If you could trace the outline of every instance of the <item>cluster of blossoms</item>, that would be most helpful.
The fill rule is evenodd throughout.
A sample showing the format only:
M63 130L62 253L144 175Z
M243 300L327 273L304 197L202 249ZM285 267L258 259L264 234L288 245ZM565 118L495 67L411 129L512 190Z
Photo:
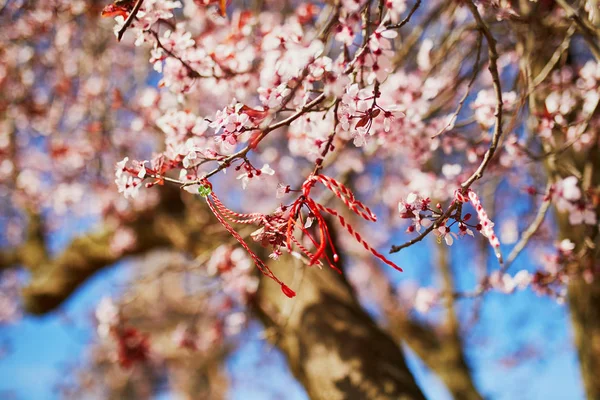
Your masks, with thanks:
M329 134L335 117L333 112L328 112L324 116L308 114L298 119L291 124L288 133L289 142L288 146L292 155L305 158L312 162L316 162L327 147Z
M173 17L173 10L182 7L181 1L146 0L136 14L136 20L131 23L130 28L136 32L139 40L142 34L146 31L159 20L167 20ZM115 20L114 33L118 36L135 5L135 1L123 1L118 4L112 4L105 7L102 12L102 16L109 17L114 16Z
M137 161L129 161L129 157L125 157L124 159L116 164L115 180L119 193L123 193L126 198L135 197L141 188L143 180L146 175L146 170L143 164Z
M216 157L216 153L210 145L210 141L204 135L208 127L209 123L204 119L197 116L190 112L178 111L170 109L156 121L156 125L165 133L165 155L168 159L176 161L181 161L184 168L193 167L204 158Z
M533 277L527 270L521 270L513 276L506 273L503 274L499 271L494 271L488 278L486 283L492 288L505 294L509 294L513 292L517 289L522 290L532 283Z
M119 310L110 298L103 298L98 305L96 310L97 328L99 336L104 339L113 339L116 345L116 357L121 366L125 368L130 368L136 363L143 363L148 360L150 353L150 345L148 337L133 327L126 325L121 316Z
M513 276L507 273L496 270L489 275L478 289L481 293L486 290L494 290L501 293L510 294L518 290L523 290L533 283L536 276L525 270L521 270ZM430 287L422 287L417 289L412 300L412 305L415 310L423 314L427 313L440 302L442 295L437 289Z
M550 90L544 101L545 110L538 116L540 120L538 130L540 135L558 148L563 147L570 147L579 152L586 150L594 144L594 136L591 132L597 127L598 119L593 117L600 101L600 92L598 88L600 81L600 64L594 61L588 61L579 71L575 71L569 66L553 73L548 84Z
M373 124L377 117L381 115L380 124L382 124L384 132L389 132L391 127L391 123L399 113L394 113L393 110L383 108L376 103L381 94L377 89L360 89L358 84L352 84L347 89L341 100L338 116L339 121L338 130L341 137L351 136L355 146L360 147L365 145L367 141L367 137L372 135L377 131Z
M231 246L222 245L215 249L206 265L206 269L210 276L218 276L222 283L223 291L226 295L236 299L239 302L246 303L245 299L252 297L258 288L258 278L252 274L252 261L244 250L240 248L231 249Z
M392 45L391 41L397 36L397 32L393 30L388 30L385 26L380 26L369 38L368 46L365 51L359 54L357 58L357 66L364 67L371 71L366 77L366 82L370 84L376 81L381 82L385 80L392 70L391 58L393 57Z
M434 208L431 205L431 199L418 196L416 193L410 193L405 200L401 201L398 205L398 210L401 218L406 219L410 219L411 223L407 229L408 233L416 232L421 234L424 229L429 230L433 229L434 234L437 236L439 241L443 240L449 246L453 245L454 239L467 235L473 236L472 228L478 231L489 240L490 244L494 249L499 259L501 260L501 256L499 252L500 242L493 229L494 224L489 218L476 193L468 188L467 190L457 189L455 195L453 205L457 205L458 211L441 221L448 212L443 210L442 206L439 202ZM472 226L469 222L472 216L471 213L461 214L463 203L471 202L478 216L479 223ZM458 234L452 231L451 228L454 224L458 224ZM435 222L437 226L435 229L431 226Z
M206 264L206 273L201 276L208 288L203 290L215 290L215 295L202 309L201 316L191 321L182 322L168 332L173 342L169 345L155 337L155 333L144 332L134 324L135 318L128 318L125 305L115 304L111 298L106 297L101 300L96 309L97 331L99 337L109 349L115 360L124 368L130 368L137 364L143 364L158 359L164 352L173 347L202 352L207 352L238 334L246 323L246 316L239 310L252 299L258 287L258 278L253 274L252 261L244 250L222 245L212 252ZM192 269L195 261L189 265ZM215 287L214 282L219 283Z
M559 181L554 186L551 194L556 204L557 209L562 212L568 213L570 225L579 225L583 224L590 225L597 225L597 216L593 205L590 201L586 201L585 197L579 187L578 179L574 176L570 176Z
M476 98L471 105L471 107L474 111L474 118L483 128L488 129L495 125L495 112L497 100L493 90L489 89L479 91ZM517 97L515 92L506 92L502 94L504 110L509 111L513 110L516 104Z
M567 284L573 279L583 279L588 283L592 283L598 272L598 267L585 268L582 271L577 261L578 258L575 252L575 243L568 239L565 239L555 244L553 254L545 253L540 256L540 261L543 267L532 275L531 284L533 290L540 295L544 295L554 297L560 302L564 302Z
M303 6L282 24L277 18L260 22L249 12L235 12L233 31L227 36L212 22L193 33L184 25L164 21L170 18L157 18L165 9L153 10L155 3L144 3L141 19L135 23L136 44L147 43L152 46L151 60L156 70L163 72L162 86L167 86L177 97L177 102L155 120L165 135L166 150L148 163L121 161L116 171L119 190L128 197L135 196L146 178L154 179L147 186L173 180L192 193L200 190L218 220L238 241L263 273L280 284L284 293L290 297L295 295L248 246L230 224L254 224L260 226L251 238L272 249L271 257L276 259L285 251L304 257L308 265L320 265L324 259L335 269L335 260L328 260L325 249L329 246L335 255L323 213L332 215L369 251L394 266L368 245L336 210L325 207L309 197L310 188L318 181L327 185L334 181L319 174L309 176L299 190L292 190L293 185L281 184L277 192L277 199L294 192L300 194L295 200L268 213L238 213L227 208L214 193L208 178L233 166L244 189L259 177L267 184L270 177L293 171L275 149L264 151L268 162L249 160L248 153L255 151L272 130L288 126L288 146L291 154L309 159L319 171L327 154L351 142L367 154L378 151L385 156L403 158L402 183L386 200L397 204L402 218L412 220L407 232L432 233L449 246L458 238L477 231L487 238L501 263L500 243L491 220L473 189L453 191L478 165L491 144L490 129L497 124L498 99L493 89L480 89L470 105L474 122L485 131L475 140L455 134L460 109L452 113L430 117L436 98L454 85L449 75L430 74L434 65L433 40L425 40L420 47L416 71L393 70L390 64L397 32L392 28L406 8L405 1L387 1L383 13L373 27L362 26L363 9L359 1L349 0L341 3L338 22L333 24L334 37L343 50L333 59L321 36L310 30L308 24L319 10L314 6ZM206 119L179 107L195 90L217 87L240 95ZM596 223L593 210L567 189L566 194L557 194L559 209L570 211L572 223ZM551 93L546 102L549 115L559 122L577 103ZM499 164L491 168L509 169L513 160L526 154L514 134L508 139ZM327 186L355 212L366 220L374 220L356 201L353 193ZM441 154L453 160L439 166L440 176L424 172L421 165ZM592 87L596 79L594 67L586 65L579 80L579 87ZM517 109L516 92L503 92L501 98L504 112ZM492 280L505 291L520 285L507 276ZM461 213L465 202L472 205L478 218L477 223L471 223L471 213ZM208 39L219 42L220 52L209 51L200 43L216 48ZM431 197L451 203L446 207L431 204ZM170 170L179 171L178 180L165 177ZM165 23L169 28L161 35L159 27ZM592 97L584 108L589 111L594 102ZM216 1L195 2L205 7ZM181 5L170 1L169 10ZM277 119L284 113L290 113L288 119ZM566 192L557 184L557 193ZM415 192L428 194L420 198ZM300 237L295 230L300 225Z
M560 299L564 296L564 292L561 287L568 281L566 274L554 272L554 273L538 271L534 273L524 270L520 270L516 274L512 275L499 270L495 270L488 277L487 275L475 291L476 295L481 295L490 290L505 294L511 294L518 290L521 291L530 286L533 291L539 295L545 295L554 296ZM416 290L413 297L410 301L414 309L423 314L427 313L440 302L442 295L438 290L432 287L421 287ZM564 262L564 255L559 255L560 262Z
M247 142L260 123L268 116L267 112L263 110L255 110L237 102L234 105L226 107L225 109L216 113L215 120L209 125L219 133L215 140L220 144L222 152L227 154L232 152L236 145L239 143Z

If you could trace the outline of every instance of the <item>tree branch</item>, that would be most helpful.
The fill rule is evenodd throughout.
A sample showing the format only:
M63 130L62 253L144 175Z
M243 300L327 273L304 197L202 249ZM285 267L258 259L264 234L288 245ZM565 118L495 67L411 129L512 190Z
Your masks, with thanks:
M263 279L255 308L267 328L276 331L275 342L285 354L293 373L305 387L310 398L315 400L360 399L425 399L407 366L401 349L390 337L381 330L359 304L344 277L330 269L319 270L305 267L304 277L294 300L290 300L282 296L279 286ZM293 281L294 267L278 269L278 273L284 281ZM293 301L294 306L290 309L286 305Z

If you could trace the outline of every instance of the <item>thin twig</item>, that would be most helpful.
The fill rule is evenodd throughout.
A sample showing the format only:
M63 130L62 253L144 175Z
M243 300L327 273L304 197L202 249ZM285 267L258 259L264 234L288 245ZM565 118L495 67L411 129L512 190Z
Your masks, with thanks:
M403 19L400 23L386 26L387 30L394 29L399 29L401 28L408 23L413 15L417 10L421 4L421 0L417 0L407 16Z
M128 16L118 33L117 36L118 41L122 41L121 40L125 32L132 23L140 9L144 0L137 0L131 12Z
M519 241L513 248L507 258L504 267L499 271L503 275L509 268L514 261L525 248L533 235L538 231L543 222L552 202L551 193L552 184L549 182L546 188L544 196L544 200L539 209L534 219L528 228L523 233Z
M466 3L486 39L488 44L489 64L488 68L492 77L493 85L496 98L496 103L495 118L496 118L494 130L490 146L484 155L483 159L476 171L461 185L463 189L468 189L474 182L482 177L484 172L492 158L498 146L500 138L503 132L502 126L503 104L502 92L499 73L497 63L499 57L497 52L496 41L489 29L483 20L475 4L471 1L467 1Z
M563 41L553 54L551 58L540 72L533 81L532 86L533 86L532 91L533 90L542 83L553 70L560 59L562 55L570 46L571 38L574 33L576 28L574 23L572 24L567 31L567 32Z
M473 68L474 70L471 78L467 86L467 90L461 99L455 111L451 116L447 123L441 130L431 137L432 139L442 134L447 131L450 126L454 126L454 123L463 107L464 104L477 77L479 72L479 65L481 56L482 40L482 34L479 34L477 41L477 55L475 63Z
M584 39L589 46L592 53L598 62L600 60L600 47L598 44L598 35L594 31L589 25L587 18L581 16L578 10L575 9L564 0L555 0L565 11L568 17L574 21L580 29L581 32Z

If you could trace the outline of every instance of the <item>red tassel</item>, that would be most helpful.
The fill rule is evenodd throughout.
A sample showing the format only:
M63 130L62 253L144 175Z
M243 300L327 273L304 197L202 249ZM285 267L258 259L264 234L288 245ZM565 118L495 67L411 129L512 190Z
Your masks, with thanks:
M281 289L284 294L289 298L292 298L296 296L296 293L286 285L282 283L281 285Z

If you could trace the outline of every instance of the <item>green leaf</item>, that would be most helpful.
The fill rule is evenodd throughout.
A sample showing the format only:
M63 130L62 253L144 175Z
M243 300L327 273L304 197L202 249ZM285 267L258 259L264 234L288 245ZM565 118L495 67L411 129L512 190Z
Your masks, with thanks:
M205 185L201 185L198 189L199 194L203 196L204 197L206 197L212 193L212 190L209 186Z

